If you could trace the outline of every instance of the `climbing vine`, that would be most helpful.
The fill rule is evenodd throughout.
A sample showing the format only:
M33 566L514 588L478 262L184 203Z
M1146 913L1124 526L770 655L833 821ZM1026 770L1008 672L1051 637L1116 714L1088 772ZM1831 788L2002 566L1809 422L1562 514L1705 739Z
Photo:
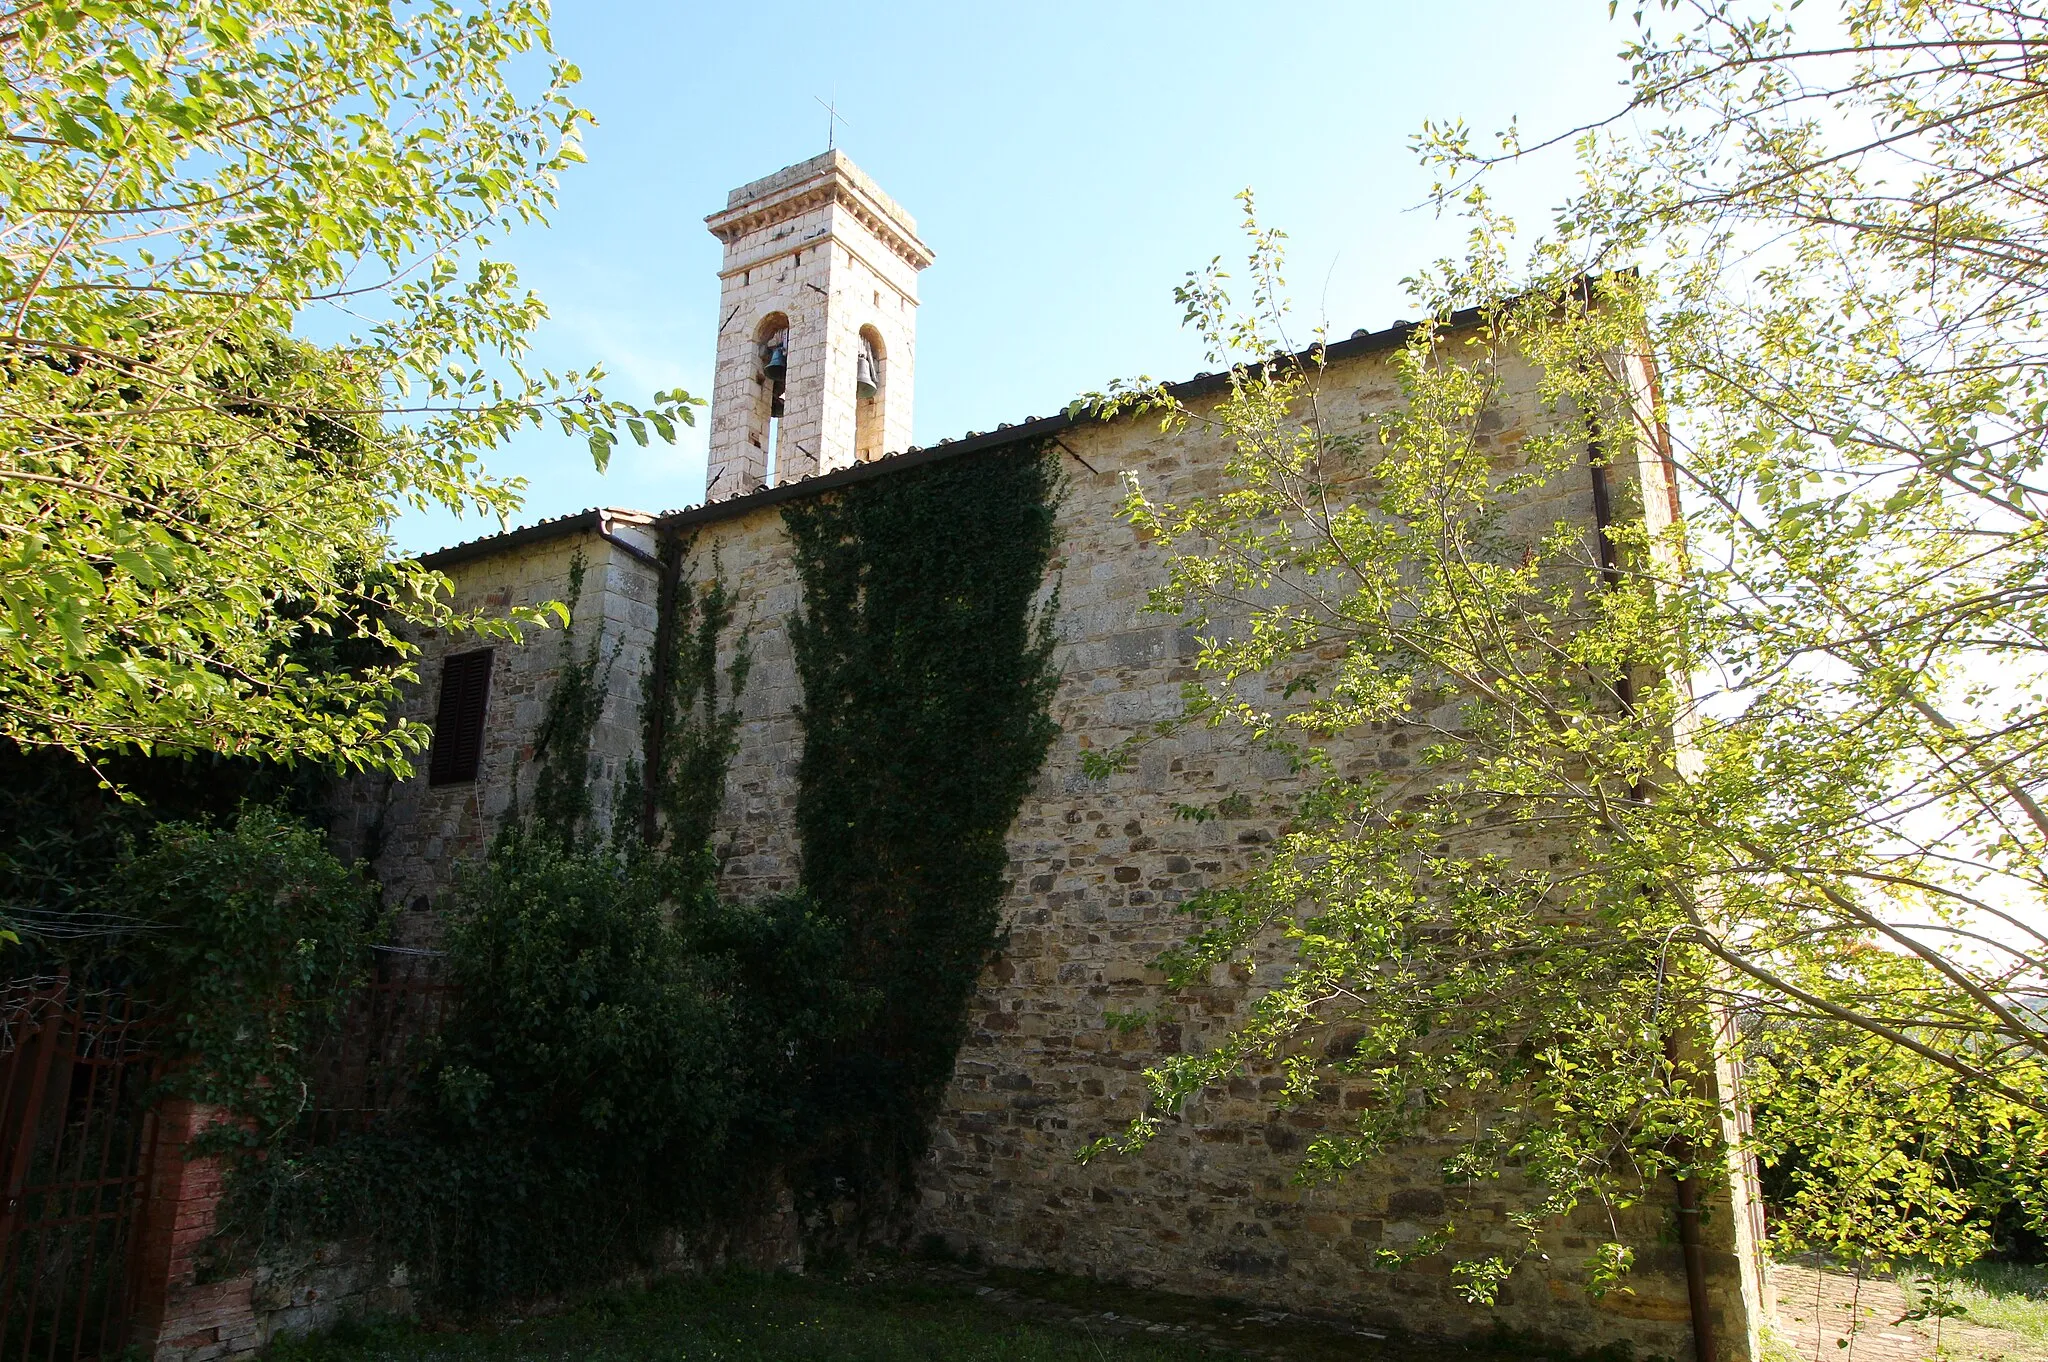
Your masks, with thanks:
M834 1039L809 1102L817 1117L816 1172L869 1185L892 1178L920 1151L939 1092L951 1073L978 977L998 945L999 902L1006 887L1006 834L1057 730L1047 711L1057 681L1052 662L1054 601L1040 598L1054 546L1059 467L1041 444L859 482L834 496L797 501L784 511L804 597L789 631L802 690L803 747L797 808L805 893L846 934L845 981L859 1003L856 1023Z
M118 980L161 1008L163 1043L171 1058L164 1090L219 1106L237 1118L214 1127L210 1145L245 1144L289 1124L306 1104L309 1055L340 1019L349 996L366 974L367 947L383 926L371 884L331 854L323 834L280 808L251 803L229 821L164 822L120 865L103 901L126 929L118 939L119 955L88 962L86 976Z
M708 580L699 586L686 575L694 539L670 531L660 545L661 578L656 633L643 693L643 762L640 836L645 844L689 848L709 847L714 819L722 799L725 774L737 747L740 718L736 704L752 665L748 636L739 634L721 684L718 654L721 640L733 630L737 601L724 582L720 564L714 555Z
M580 551L571 558L565 605L572 625L560 638L560 664L534 744L534 782L530 814L523 815L516 803L500 833L501 841L514 840L536 831L566 846L573 843L590 819L594 807L591 741L604 704L605 682L619 654L616 643L609 656L603 655L602 620L597 621L578 655L576 623L588 566Z
M723 584L688 581L686 542L666 542L656 647L643 697L644 749L633 775L642 787L613 800L611 836L596 824L594 737L620 647L580 611L586 563L572 560L567 598L571 620L535 743L528 799L508 813L485 859L463 871L447 904L446 963L460 1000L445 1028L416 1059L411 1102L370 1129L324 1144L290 1143L241 1168L231 1221L244 1240L283 1247L290 1242L362 1235L409 1264L428 1293L459 1305L553 1294L659 1260L670 1234L754 1215L768 1168L794 1137L785 1082L790 1057L829 1019L830 987L801 998L790 980L834 971L836 935L793 904L721 905L707 844L738 725L735 701L748 668L742 639L728 668L715 665L735 612Z
M759 1216L764 1192L786 1177L813 1203L899 1187L953 1064L977 979L997 943L1008 829L1053 737L1052 602L1040 596L1053 547L1058 465L1038 446L873 479L785 511L804 601L791 626L805 740L796 812L804 864L801 890L749 904L721 901L712 835L738 738L752 654L719 562L676 533L661 541L657 625L641 696L641 754L612 805L608 836L597 818L593 741L619 646L572 626L535 745L529 800L509 813L486 858L463 873L447 905L447 960L461 1003L418 1067L412 1104L367 1133L245 1160L235 1214L266 1240L371 1236L433 1294L461 1304L552 1294L658 1261L677 1240ZM569 606L575 622L585 576L580 557L570 568Z

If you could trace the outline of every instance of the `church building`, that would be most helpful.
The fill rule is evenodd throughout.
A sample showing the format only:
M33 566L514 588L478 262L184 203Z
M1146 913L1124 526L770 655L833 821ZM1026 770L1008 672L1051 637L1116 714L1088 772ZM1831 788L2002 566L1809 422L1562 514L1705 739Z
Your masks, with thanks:
M935 261L914 220L841 152L831 151L734 190L706 226L724 244L705 503L669 513L599 507L446 548L423 559L451 579L458 608L489 612L565 599L573 560L585 564L573 637L598 640L607 664L591 752L597 820L637 815L615 806L645 742L639 707L660 621L664 536L682 535L732 593L751 660L714 834L725 894L740 900L794 888L802 866L794 810L803 731L789 620L803 600L785 511L872 481L1036 444L1057 454L1066 480L1044 600L1054 603L1057 736L1009 831L1003 948L982 978L909 1212L916 1234L988 1261L1441 1336L1483 1333L1498 1324L1586 1349L1623 1342L1648 1355L1692 1356L1692 1304L1668 1195L1645 1197L1622 1228L1639 1248L1628 1290L1594 1300L1576 1277L1584 1237L1560 1228L1548 1262L1517 1268L1493 1312L1462 1303L1440 1259L1388 1271L1378 1253L1408 1247L1444 1208L1434 1160L1423 1152L1382 1161L1332 1186L1297 1186L1289 1177L1317 1111L1278 1112L1250 1080L1204 1095L1138 1154L1079 1162L1081 1148L1121 1129L1144 1104L1142 1069L1164 1056L1210 1046L1245 1006L1242 980L1168 998L1151 961L1187 934L1179 903L1245 873L1283 824L1306 779L1284 759L1200 726L1147 746L1129 769L1098 779L1083 760L1178 712L1197 642L1190 631L1144 606L1164 574L1165 553L1118 516L1128 473L1168 501L1218 490L1228 451L1197 423L1168 433L1146 417L1029 416L921 449L911 441L919 275ZM435 942L435 904L459 862L480 855L517 795L564 652L555 630L517 644L427 640L408 716L434 726L432 753L411 778L363 777L350 786L337 834L371 861L408 945ZM1739 1169L1704 1215L1704 1292L1725 1362L1757 1359L1767 1291L1753 1211ZM1405 323L1328 344L1318 397L1326 421L1359 423L1400 399L1394 361L1411 330ZM1507 515L1537 535L1561 519L1598 525L1591 468L1526 494ZM1666 468L1646 449L1637 465L1607 469L1617 505L1655 521L1673 506ZM1534 373L1521 373L1482 436L1505 466L1539 420ZM1345 770L1402 764L1404 738L1383 734L1346 738ZM1171 389L1197 410L1227 391L1227 375L1199 375ZM1482 1206L1459 1230L1481 1243L1506 1221ZM1188 822L1174 810L1208 803L1223 816ZM1109 1025L1109 1013L1151 1015L1136 1030Z

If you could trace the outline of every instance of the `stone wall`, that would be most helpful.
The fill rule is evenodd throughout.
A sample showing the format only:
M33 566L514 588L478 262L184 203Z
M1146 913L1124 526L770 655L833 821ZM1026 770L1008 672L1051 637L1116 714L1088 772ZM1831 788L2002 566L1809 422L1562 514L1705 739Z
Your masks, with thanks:
M431 946L439 934L438 899L451 886L454 867L480 854L514 802L531 796L535 745L551 689L562 671L564 632L559 626L528 630L520 643L461 636L425 638L417 662L421 683L406 692L403 716L430 725L435 717L443 657L491 646L495 648L478 775L474 782L433 786L423 752L411 777L365 776L346 784L335 816L336 843L344 855L370 861L397 920L398 945ZM605 703L592 737L598 820L607 825L621 781L641 753L640 694L656 621L657 572L651 560L655 540L645 527L607 517L605 531L580 527L467 561L451 569L457 610L491 613L567 600L572 562L580 556L585 564L583 593L567 636L579 657L596 635L605 687Z
M1589 1221L1556 1232L1547 1264L1523 1265L1506 1286L1498 1313L1461 1304L1439 1258L1391 1274L1374 1266L1376 1251L1411 1244L1442 1205L1432 1150L1417 1148L1329 1188L1294 1187L1290 1163L1315 1128L1361 1098L1336 1090L1321 1108L1280 1115L1260 1096L1278 1080L1244 1078L1190 1106L1142 1154L1078 1163L1080 1149L1125 1124L1143 1103L1141 1069L1161 1056L1207 1046L1240 1016L1254 982L1224 969L1207 988L1167 1002L1148 962L1184 934L1176 906L1199 889L1241 876L1273 838L1301 785L1284 760L1222 732L1196 729L1148 748L1128 773L1092 781L1081 759L1176 711L1196 645L1190 631L1143 608L1164 556L1116 516L1127 470L1167 500L1218 487L1224 452L1198 427L1168 435L1146 419L1071 426L1059 435L1070 486L1060 517L1064 540L1056 562L1060 735L1012 830L1007 948L985 976L921 1179L915 1229L993 1261L1337 1315L1439 1335L1484 1332L1499 1323L1589 1347L1623 1339L1650 1353L1690 1355L1689 1315L1669 1188L1654 1191L1621 1228L1642 1249L1629 1290L1591 1301L1573 1268L1600 1227ZM779 509L758 499L697 514L692 574L719 573L737 592L754 659L719 832L727 892L747 898L792 886L800 871L794 826L801 698L785 627L798 592ZM386 807L380 871L411 894L442 880L451 857L475 848L493 799L412 790L410 781ZM1705 1222L1723 1356L1751 1358L1760 1314L1747 1218L1724 1193ZM467 562L454 570L464 600L532 600L563 567L568 543ZM1385 352L1334 362L1324 381L1324 418L1354 422L1399 395ZM549 639L513 666L518 704L492 708L492 791L522 741L555 657ZM1593 527L1591 475L1563 478L1510 508L1511 521L1535 535L1565 516ZM607 626L646 632L652 578L613 556ZM1532 375L1522 373L1486 436L1503 468L1514 466L1532 408ZM1337 756L1346 770L1395 769L1411 760L1405 735L1367 736ZM1498 1200L1459 1214L1462 1246L1511 1241ZM1233 816L1194 824L1172 810L1250 794ZM1106 1013L1145 1010L1160 1019L1131 1035L1106 1025ZM624 658L612 686L622 708L639 692ZM604 741L615 760L629 725L622 712ZM1623 501L1669 505L1661 487Z
M290 1261L272 1259L242 1270L222 1273L211 1259L223 1188L224 1160L219 1154L194 1152L192 1145L205 1132L228 1118L222 1108L173 1098L156 1107L139 1231L129 1269L134 1296L128 1338L136 1353L155 1362L207 1362L254 1353L281 1332L322 1328L350 1315L403 1312L412 1306L404 1268L381 1261L364 1245L323 1244Z

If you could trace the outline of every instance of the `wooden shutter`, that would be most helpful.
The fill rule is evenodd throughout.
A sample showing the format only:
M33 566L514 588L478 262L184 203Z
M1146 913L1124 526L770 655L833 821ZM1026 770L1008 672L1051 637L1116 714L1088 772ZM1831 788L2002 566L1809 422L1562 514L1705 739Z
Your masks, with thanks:
M478 772L493 653L489 648L444 658L440 695L429 760L429 785L441 785L474 782Z

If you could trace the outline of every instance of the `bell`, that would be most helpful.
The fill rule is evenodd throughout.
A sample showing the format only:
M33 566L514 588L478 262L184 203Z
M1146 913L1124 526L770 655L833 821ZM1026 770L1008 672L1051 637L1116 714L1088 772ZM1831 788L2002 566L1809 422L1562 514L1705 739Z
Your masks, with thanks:
M879 391L878 368L874 351L870 345L863 341L858 352L856 386L857 396L861 399L872 399Z
M787 369L786 342L780 337L763 344L762 375L779 391L786 381Z

